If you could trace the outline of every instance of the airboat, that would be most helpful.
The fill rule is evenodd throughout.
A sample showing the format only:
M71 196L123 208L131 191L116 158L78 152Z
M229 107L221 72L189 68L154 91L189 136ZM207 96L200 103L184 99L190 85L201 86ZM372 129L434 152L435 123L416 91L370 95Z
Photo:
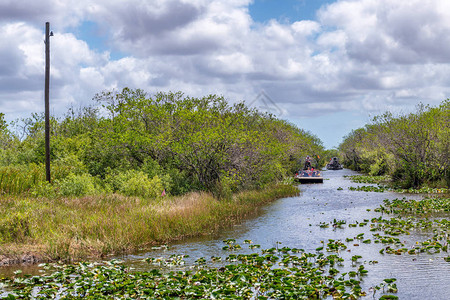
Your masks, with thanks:
M301 183L302 184L319 183L323 183L323 178L322 174L323 173L318 170L301 170L295 175L294 180Z
M330 170L339 170L343 169L342 165L340 164L338 159L337 157L333 157L330 161L326 166L327 169Z
M301 184L318 183L323 183L323 179L321 171L316 168L315 169L312 165L312 160L308 155L305 160L304 166L302 170L298 171L294 177L294 180L301 183ZM317 161L316 164L317 166Z

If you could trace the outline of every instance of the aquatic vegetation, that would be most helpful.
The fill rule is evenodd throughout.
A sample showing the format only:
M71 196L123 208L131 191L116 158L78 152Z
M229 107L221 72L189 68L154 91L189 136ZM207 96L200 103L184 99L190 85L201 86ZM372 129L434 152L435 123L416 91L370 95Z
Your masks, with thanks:
M364 232L344 239L347 246L359 247L360 243L353 243L357 241L363 244L373 244L381 247L378 252L383 255L411 255L446 253L449 251L450 237L450 222L449 218L450 206L450 198L446 197L428 198L420 200L397 199L384 201L374 212L380 213L380 216L353 222L348 224L348 228L369 227L369 232L373 235L369 238ZM372 292L380 291L390 293L397 293L396 278L385 279L381 284L371 288ZM337 252L346 248L339 248L340 241L329 240L326 245L315 250L321 251L325 249L329 251L333 250ZM362 276L368 272L363 265L359 265L357 270L348 272L348 277ZM356 253L351 256L352 266L357 266L363 258L350 247L349 252ZM424 238L416 241L404 238L412 233L419 234ZM395 295L382 295L380 299L399 299ZM320 227L329 228L325 225L337 223L336 219L328 223L322 222ZM446 263L450 262L450 256L441 257L438 259L443 259ZM368 264L375 264L379 262L371 260Z
M344 220L338 220L334 219L332 224L333 228L343 228L342 225L346 224L346 221Z
M185 264L185 262L184 258L185 258L189 257L186 255L174 255L176 254L172 255L168 258L156 258L150 257L145 259L146 262L153 265L158 266L172 267L173 266L180 266Z
M380 192L380 193L384 192L388 190L386 187L370 186L359 186L355 187L349 187L348 189L352 191L356 191L373 192Z
M450 241L450 221L446 218L428 217L434 214L447 214L450 210L450 198L426 198L422 200L409 200L404 199L384 200L384 204L374 210L376 212L395 215L390 218L377 217L370 220L365 219L361 222L351 223L348 225L352 228L370 226L370 232L373 232L372 238L366 238L362 232L353 237L344 239L347 243L358 240L365 244L381 244L384 246L379 251L380 254L389 254L400 255L404 254L415 255L422 253L433 254L443 252L448 252ZM398 237L409 235L412 230L430 233L432 233L432 236L421 241L417 241L412 245L407 245ZM322 223L321 227L326 228L328 223ZM337 223L335 219L329 223ZM446 257L444 261L449 261Z
M252 244L254 245L249 245L249 249L254 249L262 247L258 244Z
M398 193L420 194L449 194L450 192L450 190L447 188L436 188L424 187L422 187L420 188L399 189L394 189L392 190Z
M334 219L333 221L328 223L326 222L321 222L317 225L321 228L327 228L331 226L336 229L336 228L340 228L342 229L344 224L346 224L346 221L344 220L338 220Z
M378 290L383 289L383 292L387 291L388 292L396 293L398 291L395 281L396 283L396 278L391 278L387 279L384 279L382 284L376 286L376 287L374 288ZM384 295L379 298L381 299L398 299L398 297L393 295Z
M183 299L221 299L225 298L242 299L326 299L330 297L342 299L356 299L367 294L361 287L361 278L368 273L363 264L354 265L362 256L352 256L352 271L344 272L340 269L344 264L344 259L337 254L327 255L320 253L307 253L302 250L285 247L280 249L272 248L263 250L259 253L241 254L230 254L224 259L227 263L217 267L210 267L209 263L218 261L217 257L213 257L209 260L202 258L197 259L194 265L181 267L186 256L176 255L166 258L146 258L147 262L156 268L149 271L136 271L117 260L100 263L79 263L75 265L43 265L49 274L37 276L24 276L18 273L12 278L0 280L8 289L8 295L0 296L4 299L29 298L32 294L34 298L107 299L125 299L129 298L154 299L178 298ZM374 288L387 293L396 293L395 279L386 279ZM342 249L342 242L335 240L328 240L327 248ZM236 245L235 241L225 240L226 245ZM171 269L177 265L177 270Z
M382 295L384 296L380 297L380 300L397 300L398 298L397 296L391 295Z
M357 183L376 184L379 186L371 186L353 187L349 187L349 190L355 191L378 192L390 191L398 193L411 194L448 194L450 191L448 188L435 188L425 187L404 189L400 188L395 188L389 183L390 177L386 175L380 176L358 175L353 175L349 176L343 176L349 178L351 181ZM338 190L342 190L342 188L338 188Z
M384 200L384 207L382 204L376 211L385 213L406 214L404 213L413 214L421 214L439 212L450 212L450 198L426 198L420 201L414 200L409 200L405 198L401 199L389 200Z
M380 184L388 182L390 179L390 177L385 175L384 176L380 176L360 175L352 175L348 176L347 175L343 176L346 178L350 178L351 181L357 183L377 184Z
M328 228L330 224L325 222L320 222L319 225L319 227L324 228Z
M342 241L338 240L329 239L327 244L326 246L326 250L329 252L339 252L339 251L347 249L347 247Z
M389 191L398 193L411 194L447 194L449 193L449 189L443 188L431 188L425 187L418 189L405 189L391 188L387 186L382 185L380 186L365 186L349 187L348 189L352 191L378 192L382 192Z

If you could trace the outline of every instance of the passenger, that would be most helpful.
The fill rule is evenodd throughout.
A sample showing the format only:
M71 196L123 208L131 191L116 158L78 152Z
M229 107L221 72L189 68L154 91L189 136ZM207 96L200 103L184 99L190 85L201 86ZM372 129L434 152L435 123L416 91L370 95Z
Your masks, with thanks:
M305 160L304 166L304 170L309 170L311 167L311 163L310 158L308 155Z

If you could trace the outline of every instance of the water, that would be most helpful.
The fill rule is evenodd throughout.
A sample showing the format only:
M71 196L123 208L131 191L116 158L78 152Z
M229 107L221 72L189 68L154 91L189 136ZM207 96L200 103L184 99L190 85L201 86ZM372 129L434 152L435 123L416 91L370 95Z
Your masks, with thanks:
M140 270L150 268L140 260L146 257L166 257L172 254L187 254L194 260L201 257L209 258L213 256L227 256L229 252L222 250L223 240L233 238L244 248L243 240L252 240L254 244L260 244L262 248L281 247L285 246L299 248L314 253L316 248L322 246L321 242L329 239L342 240L353 237L360 233L365 233L365 238L373 239L368 227L349 228L348 224L379 217L380 213L372 211L387 199L406 198L420 200L420 195L406 195L388 192L382 193L349 191L348 187L362 185L354 183L342 176L358 174L349 170L324 171L324 184L300 185L301 196L281 199L263 208L258 216L223 231L218 236L191 239L170 245L170 251L155 251L123 257L127 263ZM407 254L397 255L388 254L382 255L378 251L384 246L380 244L366 244L356 240L348 244L348 251L341 252L341 256L348 260L354 255L361 255L366 268L369 272L363 280L362 286L366 292L386 278L397 278L398 295L399 299L449 299L450 291L450 263L443 261L448 253L411 255ZM407 246L412 246L415 242L429 238L431 235L413 231L410 236L399 236ZM343 229L321 228L317 225L321 222L328 223L334 219L347 221ZM372 299L373 293L368 293L367 299ZM368 264L374 260L379 262L376 264ZM374 298L379 298L379 291ZM344 190L337 190L340 186ZM352 246L358 242L359 246Z
M171 244L169 250L158 250L121 257L127 264L139 270L147 270L153 268L141 260L147 257L167 257L173 254L186 254L190 256L189 263L202 256L208 260L211 256L227 256L229 252L222 250L223 240L233 238L243 247L243 251L249 251L243 241L250 240L264 248L288 246L303 249L308 252L315 252L316 247L323 246L322 241L335 240L355 237L357 234L364 233L366 239L373 239L368 226L363 227L349 228L348 224L378 217L381 215L372 210L382 204L384 199L393 199L397 198L420 199L419 195L406 195L387 192L383 193L350 191L347 187L359 185L342 176L358 174L348 170L324 171L324 184L300 185L301 194L297 197L280 199L261 209L258 215L226 230L217 235L191 239ZM411 255L407 254L397 255L380 255L379 250L384 246L380 244L366 244L356 240L347 244L350 251L341 251L341 256L349 261L352 255L360 255L369 274L363 278L362 287L368 294L367 299L372 299L374 293L368 292L370 288L380 283L386 278L397 278L398 295L399 299L449 299L450 291L450 263L443 261L448 253ZM398 236L407 246L411 246L416 242L430 237L431 233L412 232L409 236ZM328 223L334 219L347 221L343 229L321 228L317 225L322 222ZM14 268L4 269L3 275L13 272ZM37 273L38 270L29 269L23 273ZM378 260L378 264L369 264L369 261ZM350 266L346 266L343 271L348 270ZM375 298L379 298L380 294L376 293ZM448 212L445 217L450 218Z

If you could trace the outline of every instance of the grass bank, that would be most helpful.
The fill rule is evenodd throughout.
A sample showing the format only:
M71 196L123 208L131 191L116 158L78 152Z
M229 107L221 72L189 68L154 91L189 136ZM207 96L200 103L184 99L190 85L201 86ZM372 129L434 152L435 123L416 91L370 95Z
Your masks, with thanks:
M114 194L99 196L89 196L78 198L35 198L16 196L0 196L0 264L20 263L24 261L34 262L43 261L66 260L70 261L131 252L153 245L193 236L212 234L222 228L238 222L265 204L277 199L298 194L297 187L290 185L277 185L258 191L249 191L235 194L231 200L218 200L207 193L191 193L177 197L166 197L158 199L145 199Z

